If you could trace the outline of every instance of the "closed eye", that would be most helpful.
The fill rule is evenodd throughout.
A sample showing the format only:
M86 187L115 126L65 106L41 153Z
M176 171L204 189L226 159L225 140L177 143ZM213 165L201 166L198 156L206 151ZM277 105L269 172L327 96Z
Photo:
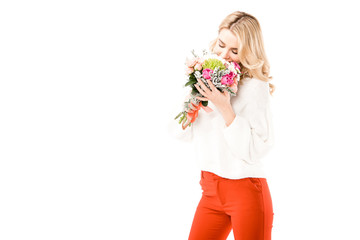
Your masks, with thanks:
M220 44L219 43L219 47L224 48L226 46L223 46ZM232 51L234 55L235 54L236 55L237 54L239 54L235 51L236 52Z

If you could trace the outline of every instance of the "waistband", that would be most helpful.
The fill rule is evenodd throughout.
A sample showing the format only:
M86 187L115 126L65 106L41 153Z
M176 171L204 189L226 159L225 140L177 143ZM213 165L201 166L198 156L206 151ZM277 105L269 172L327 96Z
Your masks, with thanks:
M215 173L210 172L202 170L201 171L201 177L202 179L215 180L233 180L235 179L224 178L215 174ZM250 178L255 178L262 179L266 181L266 178L258 177L247 177Z
M211 172L206 171L202 170L201 171L201 177L204 179L219 180L224 180L228 178L224 178L217 175Z

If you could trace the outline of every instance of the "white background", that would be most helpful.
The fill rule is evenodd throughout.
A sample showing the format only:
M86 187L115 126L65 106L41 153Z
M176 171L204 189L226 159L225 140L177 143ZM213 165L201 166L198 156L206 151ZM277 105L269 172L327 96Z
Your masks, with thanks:
M196 207L201 196L200 177L190 145L169 137L166 127L173 104L182 102L181 94L184 81L184 60L192 48L207 46L217 34L218 25L228 14L238 10L252 14L259 20L263 33L266 53L271 65L272 82L276 87L272 103L276 138L276 146L264 160L274 207L273 239L359 239L359 134L359 46L360 39L358 30L359 14L354 1L159 1L0 1L0 239L77 239L151 239L178 240L187 239Z

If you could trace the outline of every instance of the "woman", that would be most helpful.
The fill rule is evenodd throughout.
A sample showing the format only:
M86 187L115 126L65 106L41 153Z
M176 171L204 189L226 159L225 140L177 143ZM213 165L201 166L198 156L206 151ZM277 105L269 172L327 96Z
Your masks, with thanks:
M208 101L208 106L215 111L211 112L199 111L197 120L183 131L177 121L172 120L169 125L171 134L179 140L194 142L201 174L202 197L197 207L188 240L226 239L232 229L236 240L270 240L274 215L271 196L261 161L274 145L274 137L270 104L270 98L274 90L274 86L270 84L269 65L265 54L260 26L256 18L247 13L236 11L225 18L219 26L218 36L210 45L210 51L229 61L235 61L240 65L242 73L239 84L237 95L231 98L227 91L221 92L215 88L211 81L207 81L211 89L207 88L203 82L199 81L196 87L204 97L198 97L199 100Z

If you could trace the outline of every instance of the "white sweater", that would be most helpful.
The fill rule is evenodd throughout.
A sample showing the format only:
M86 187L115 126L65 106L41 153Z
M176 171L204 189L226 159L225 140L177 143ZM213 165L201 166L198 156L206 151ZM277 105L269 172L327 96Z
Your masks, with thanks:
M266 177L261 160L265 157L274 144L274 134L270 104L271 100L271 96L269 92L269 85L267 82L253 78L246 78L243 85L239 85L239 89L236 96L231 97L230 101L236 116L232 123L227 128L224 119L214 104L210 100L207 105L215 111L207 113L203 109L199 110L198 117L192 125L184 130L178 122L179 118L174 120L175 116L181 111L185 97L177 109L174 109L174 116L169 120L168 129L170 135L179 140L195 144L196 157L198 166L202 170L212 172L222 177L232 179L239 179L249 177Z

